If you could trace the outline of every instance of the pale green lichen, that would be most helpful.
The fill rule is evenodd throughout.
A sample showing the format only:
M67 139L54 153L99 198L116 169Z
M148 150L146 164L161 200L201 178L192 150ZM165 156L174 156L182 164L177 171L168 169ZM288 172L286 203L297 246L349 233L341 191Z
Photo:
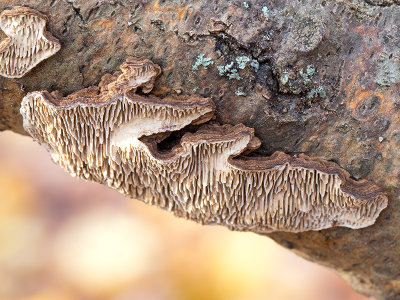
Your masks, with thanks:
M259 69L259 62L257 60L253 59L252 61L251 59L250 66L254 68L257 73Z
M308 92L310 93L307 94L307 98L311 99L316 97L318 96L322 98L324 98L326 97L326 93L323 87L321 86L317 87L319 88L314 88Z
M230 63L224 66L217 66L218 72L219 70L219 75L222 76L226 75L229 79L233 79L240 80L241 78L239 74L238 73L237 69L234 68L232 69L234 62L230 62Z
M325 91L323 87L321 86L319 86L318 89L318 93L320 97L325 98L327 97L325 96L327 96Z
M207 69L208 66L214 64L214 63L210 57L204 57L206 56L202 53L203 54L199 54L195 62L192 67L192 70L198 70L199 67L202 66L205 68L203 69Z
M219 70L219 75L222 76L226 74L228 72L229 72L232 67L233 67L234 63L235 62L230 62L230 63L224 66L217 66L218 72Z
M195 93L198 91L199 87L194 87L193 90L194 94Z
M217 66L218 72L219 70L219 75L222 76L225 74L225 66Z
M313 76L315 73L315 67L314 69L313 65L308 65L306 71L309 76Z
M289 79L289 74L284 73L282 77L281 76L280 81L282 85L286 85Z
M270 11L268 7L267 6L263 6L265 7L262 7L262 12L265 18L268 20Z
M249 4L246 2L242 2L242 6L247 9L249 8Z
M375 83L379 84L381 86L388 86L399 83L400 81L400 72L399 68L398 61L393 59L387 58L383 58L385 59L378 60L376 67L376 72Z
M312 78L315 73L315 69L314 69L313 65L308 65L305 72L302 68L300 71L300 74L303 79L305 83L310 83L312 82Z
M248 95L244 92L240 90L236 90L235 93L237 96L246 96Z
M236 62L238 66L239 69L243 69L245 68L247 63L251 61L251 59L247 56L241 56L236 58Z
M227 75L229 79L233 79L240 80L241 78L239 74L238 73L237 69L231 69L229 73Z

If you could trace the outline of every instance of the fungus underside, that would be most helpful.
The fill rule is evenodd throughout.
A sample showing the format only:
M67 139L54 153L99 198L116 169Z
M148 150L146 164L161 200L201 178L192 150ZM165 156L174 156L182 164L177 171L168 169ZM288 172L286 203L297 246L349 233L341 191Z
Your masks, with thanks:
M38 11L25 7L16 6L12 9L3 11L0 15L0 29L4 32L7 37L0 42L0 75L9 78L21 78L34 67L42 61L55 54L61 47L59 41L55 38L45 29L47 21L47 17Z
M254 130L243 125L226 125L204 124L212 118L215 108L213 101L196 95L160 98L135 92L140 87L145 94L151 91L155 79L161 72L160 67L149 60L129 57L121 67L122 72L104 76L98 86L89 88L64 97L58 93L32 92L23 99L21 109L25 129L40 143L46 146L54 160L73 176L102 183L124 194L170 211L176 215L204 224L220 224L236 230L264 233L274 231L285 231L296 232L340 226L359 228L373 224L381 211L387 206L387 197L376 185L365 180L353 181L347 172L334 163L304 155L291 156L278 151L269 157L247 157L248 153L260 146L260 142L254 135ZM170 149L161 150L156 145L172 132L182 129L191 124L199 125L198 131L185 133L179 142Z

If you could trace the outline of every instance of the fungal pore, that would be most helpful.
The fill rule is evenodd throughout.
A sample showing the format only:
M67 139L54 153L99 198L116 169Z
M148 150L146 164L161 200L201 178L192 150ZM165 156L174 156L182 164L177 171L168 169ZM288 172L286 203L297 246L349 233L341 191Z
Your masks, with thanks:
M24 120L24 127L37 141L47 147L54 161L74 176L104 184L126 195L171 211L176 215L204 224L222 224L234 230L259 232L284 231L296 232L340 226L359 228L372 225L382 209L387 206L387 197L377 186L365 180L353 181L347 172L334 163L304 155L292 156L278 152L269 157L245 156L261 144L254 135L254 130L243 125L200 125L212 119L215 107L211 99L197 96L160 98L136 92L139 87L146 93L151 91L155 79L160 73L160 67L145 59L128 58L121 67L122 72L104 76L98 87L91 87L65 97L56 92L31 92L23 99L21 110ZM174 145L159 144L172 132L182 129L191 124L199 125L196 130L188 131Z
M57 39L52 36L46 29L47 17L38 11L25 7L17 7L10 10L4 10L0 15L0 29L4 32L7 37L0 42L0 75L9 78L21 78L34 67L42 61L59 51L61 47Z

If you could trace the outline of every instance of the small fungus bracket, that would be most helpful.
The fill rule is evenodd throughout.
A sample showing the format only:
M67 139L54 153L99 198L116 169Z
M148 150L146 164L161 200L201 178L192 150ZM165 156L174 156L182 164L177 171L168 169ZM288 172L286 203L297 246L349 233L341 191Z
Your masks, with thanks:
M241 124L235 125L200 125L210 120L216 107L211 99L197 96L161 98L135 93L140 88L146 93L150 92L156 78L161 72L160 67L145 59L129 58L121 67L122 72L104 76L98 87L91 87L62 98L59 93L33 92L24 97L21 108L25 129L40 143L48 149L54 161L74 176L104 184L124 194L170 211L176 215L204 224L220 224L236 230L264 233L275 231L297 232L343 226L355 229L372 225L380 213L387 205L387 196L374 184L365 180L353 181L347 172L334 163L304 155L292 156L278 151L269 157L245 156L260 146L260 140L254 136L254 130ZM199 125L198 131L185 133L178 143L166 151L158 143L170 133L191 124Z
M42 61L55 54L61 47L59 41L50 34L46 29L47 17L43 14L30 8L17 6L12 9L3 11L0 15L0 29L8 36L0 42L0 75L9 78L21 78L34 67Z

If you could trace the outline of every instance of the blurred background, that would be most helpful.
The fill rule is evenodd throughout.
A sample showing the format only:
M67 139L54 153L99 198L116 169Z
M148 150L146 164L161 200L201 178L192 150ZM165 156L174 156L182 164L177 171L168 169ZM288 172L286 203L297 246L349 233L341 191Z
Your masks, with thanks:
M48 153L31 139L9 132L1 132L0 137L0 300L93 300L97 299L126 300L201 300L256 300L260 299L283 300L363 300L370 299L357 294L333 271L303 260L266 238L250 233L233 232L221 227L201 226L191 222L179 219L166 212L125 197L103 186L73 178L52 162Z

